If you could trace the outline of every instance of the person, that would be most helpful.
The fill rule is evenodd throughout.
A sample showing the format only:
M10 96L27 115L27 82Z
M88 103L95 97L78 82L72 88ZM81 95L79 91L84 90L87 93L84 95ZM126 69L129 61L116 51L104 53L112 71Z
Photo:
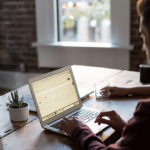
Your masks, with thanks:
M118 114L114 111L104 111L99 114L94 122L99 124L104 123L109 125L116 130L121 130L122 132L122 136L120 140L116 143L111 144L107 146L103 143L100 140L90 129L89 127L85 125L82 121L78 120L78 118L74 117L65 118L61 121L60 128L60 129L64 130L67 134L71 136L75 142L79 147L79 149L86 150L149 150L150 148L149 140L150 136L150 99L146 99L148 100L143 100L139 102L137 106L133 117L128 123L124 122ZM144 45L147 51L147 54L150 59L150 0L138 0L137 5L137 10L140 17L140 32L143 39ZM114 89L114 86L111 90L114 95L118 95L122 96L128 94L133 94L137 95L142 94L148 94L149 92L149 87L133 89L122 89L115 87ZM109 117L109 120L105 119L105 116ZM137 92L139 89L139 93Z
M144 46L146 50L147 57L150 61L150 13L149 15L150 11L149 1L143 0L144 1L140 0L142 1L138 1L137 6L138 13L140 17L140 26L139 31L141 34L141 36L143 39ZM110 97L115 96L119 96L136 95L134 96L142 95L146 95L144 96L150 95L150 86L148 85L144 86L138 87L127 88L119 87L110 87L108 86L101 89L100 93L103 95L107 95L108 90L109 91L109 95ZM146 7L145 4L148 4Z

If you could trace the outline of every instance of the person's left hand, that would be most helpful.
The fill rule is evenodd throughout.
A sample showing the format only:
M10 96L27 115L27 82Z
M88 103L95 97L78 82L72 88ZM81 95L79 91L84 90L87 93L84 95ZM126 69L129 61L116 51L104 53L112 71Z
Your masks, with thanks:
M85 124L76 117L67 117L69 118L65 118L61 121L60 125L60 129L65 131L69 136L71 136L75 128L82 125L83 124Z

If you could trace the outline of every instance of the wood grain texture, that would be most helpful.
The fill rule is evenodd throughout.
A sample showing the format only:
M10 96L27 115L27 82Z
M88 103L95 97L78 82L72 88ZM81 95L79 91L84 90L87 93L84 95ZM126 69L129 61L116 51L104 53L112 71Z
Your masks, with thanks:
M0 140L0 150L8 150L12 149L19 150L76 150L77 148L71 138L47 131L46 131L42 128L38 119L35 120L27 124L21 128L1 139ZM90 83L92 83L90 79L96 80L100 79L100 82L103 82L103 80L109 79L109 82L113 84L126 86L141 85L139 81L139 73L135 72L123 71L104 68L98 68L94 67L94 68L81 66L78 71L78 67L76 68L75 75L77 79L77 82L82 84L82 80L83 81L83 85L86 80ZM83 100L83 106L88 106L86 107L94 108L100 110L115 110L126 120L130 119L135 109L136 105L140 99L145 98L143 97L126 97L106 98L102 100L96 100L94 96L94 93L87 98ZM6 100L8 95L3 95L5 96L0 97L0 106L1 104L0 111L0 128L1 130L3 126L12 124L9 119L6 109L2 108ZM105 132L102 133L100 137L101 139L106 140L114 132L111 128ZM19 88L23 91L28 91L28 86L23 86L25 87ZM92 70L93 68L93 72L92 74ZM32 114L30 115L34 115L36 114Z

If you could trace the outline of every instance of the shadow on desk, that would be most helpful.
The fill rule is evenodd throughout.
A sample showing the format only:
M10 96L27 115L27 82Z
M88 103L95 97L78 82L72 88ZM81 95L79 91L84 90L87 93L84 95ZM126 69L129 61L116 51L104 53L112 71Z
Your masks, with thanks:
M2 95L12 90L9 89L6 89L0 88L0 95Z
M68 150L76 150L77 148L73 142L74 141L70 138L66 136L51 132L51 131L44 130L36 137L35 141L31 141L33 142L32 149L40 150L49 149L59 150L63 149Z

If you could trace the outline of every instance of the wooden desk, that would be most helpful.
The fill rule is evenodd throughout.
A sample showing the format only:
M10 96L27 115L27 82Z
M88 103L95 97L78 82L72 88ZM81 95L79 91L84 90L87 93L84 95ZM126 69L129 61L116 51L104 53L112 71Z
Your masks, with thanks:
M17 124L13 123L9 120L8 111L4 106L7 100L9 93L8 93L0 97L0 132L5 126L7 127L9 126L16 127L15 131L4 137L0 139L0 150L8 150L12 149L19 150L50 150L48 149L55 150L76 150L76 146L74 145L72 140L67 137L54 133L44 130L40 125L39 121L36 117L36 114L30 113L30 118L28 122L24 122L21 124ZM86 86L88 84L92 84L97 81L102 82L109 79L110 85L125 86L129 86L142 85L139 81L139 73L136 72L124 71L113 69L102 68L92 67L78 66L74 66L74 73L78 85L79 83L83 86ZM124 97L120 98L106 99L102 101L98 100L95 100L93 93L89 98L83 100L83 105L98 109L104 110L116 110L126 121L131 117L137 103L143 97ZM19 89L20 91L25 92L23 91L29 92L28 86L25 86ZM101 138L105 139L110 133L105 131L101 137Z

